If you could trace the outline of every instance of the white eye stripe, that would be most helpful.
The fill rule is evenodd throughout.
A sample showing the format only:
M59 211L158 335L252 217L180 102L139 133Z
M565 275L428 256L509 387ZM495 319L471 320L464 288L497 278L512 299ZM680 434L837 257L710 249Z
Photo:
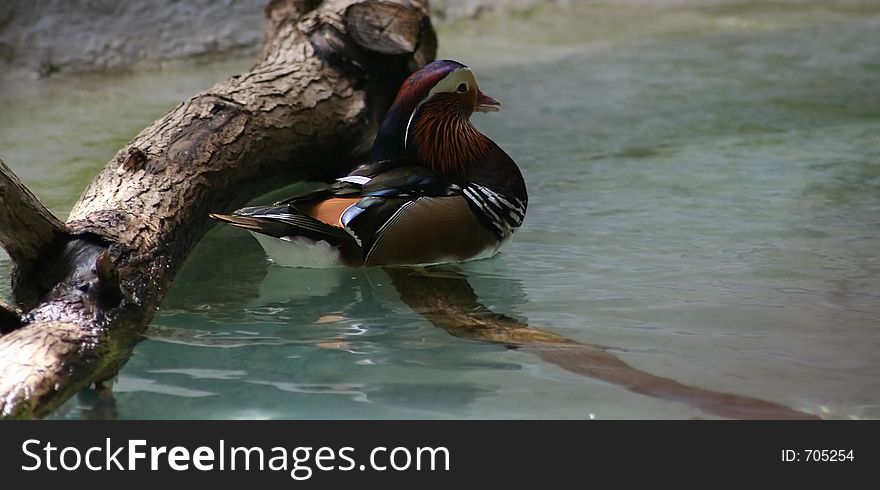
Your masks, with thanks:
M422 100L418 103L409 116L405 130L403 146L406 148L408 144L411 128L416 115L423 104L435 95L439 93L450 93L457 92L457 88L463 84L467 87L465 91L472 86L476 86L476 80L472 72L469 68L463 67L454 70L444 78L437 83Z

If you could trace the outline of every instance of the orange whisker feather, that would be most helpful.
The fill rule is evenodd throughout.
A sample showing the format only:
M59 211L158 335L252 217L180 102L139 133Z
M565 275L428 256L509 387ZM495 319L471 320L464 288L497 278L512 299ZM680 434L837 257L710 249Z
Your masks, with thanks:
M489 150L488 139L473 127L464 111L463 104L457 95L437 95L422 107L422 113L415 125L414 136L418 151L419 158L430 165L434 170L446 174L466 173L467 169L486 157Z

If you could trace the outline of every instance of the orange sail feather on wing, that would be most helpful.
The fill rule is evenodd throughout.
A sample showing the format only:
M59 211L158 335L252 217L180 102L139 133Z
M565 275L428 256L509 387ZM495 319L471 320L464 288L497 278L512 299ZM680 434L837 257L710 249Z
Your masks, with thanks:
M355 198L332 198L322 201L295 206L300 212L329 225L342 228L343 226L340 220L342 214L346 209L360 200L360 196Z

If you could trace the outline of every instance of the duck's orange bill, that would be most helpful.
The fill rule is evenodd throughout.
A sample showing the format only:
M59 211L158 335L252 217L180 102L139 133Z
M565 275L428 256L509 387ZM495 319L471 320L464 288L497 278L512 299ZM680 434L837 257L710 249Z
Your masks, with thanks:
M476 104L475 111L482 112L490 112L499 111L501 107L501 103L495 99L487 95L481 91L478 91Z

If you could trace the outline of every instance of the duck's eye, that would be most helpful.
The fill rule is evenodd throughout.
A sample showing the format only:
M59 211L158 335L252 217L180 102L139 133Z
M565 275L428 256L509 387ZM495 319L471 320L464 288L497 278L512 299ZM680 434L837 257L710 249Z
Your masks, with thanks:
M462 93L466 92L468 89L468 85L465 83L461 83L457 86L456 90L457 92Z

